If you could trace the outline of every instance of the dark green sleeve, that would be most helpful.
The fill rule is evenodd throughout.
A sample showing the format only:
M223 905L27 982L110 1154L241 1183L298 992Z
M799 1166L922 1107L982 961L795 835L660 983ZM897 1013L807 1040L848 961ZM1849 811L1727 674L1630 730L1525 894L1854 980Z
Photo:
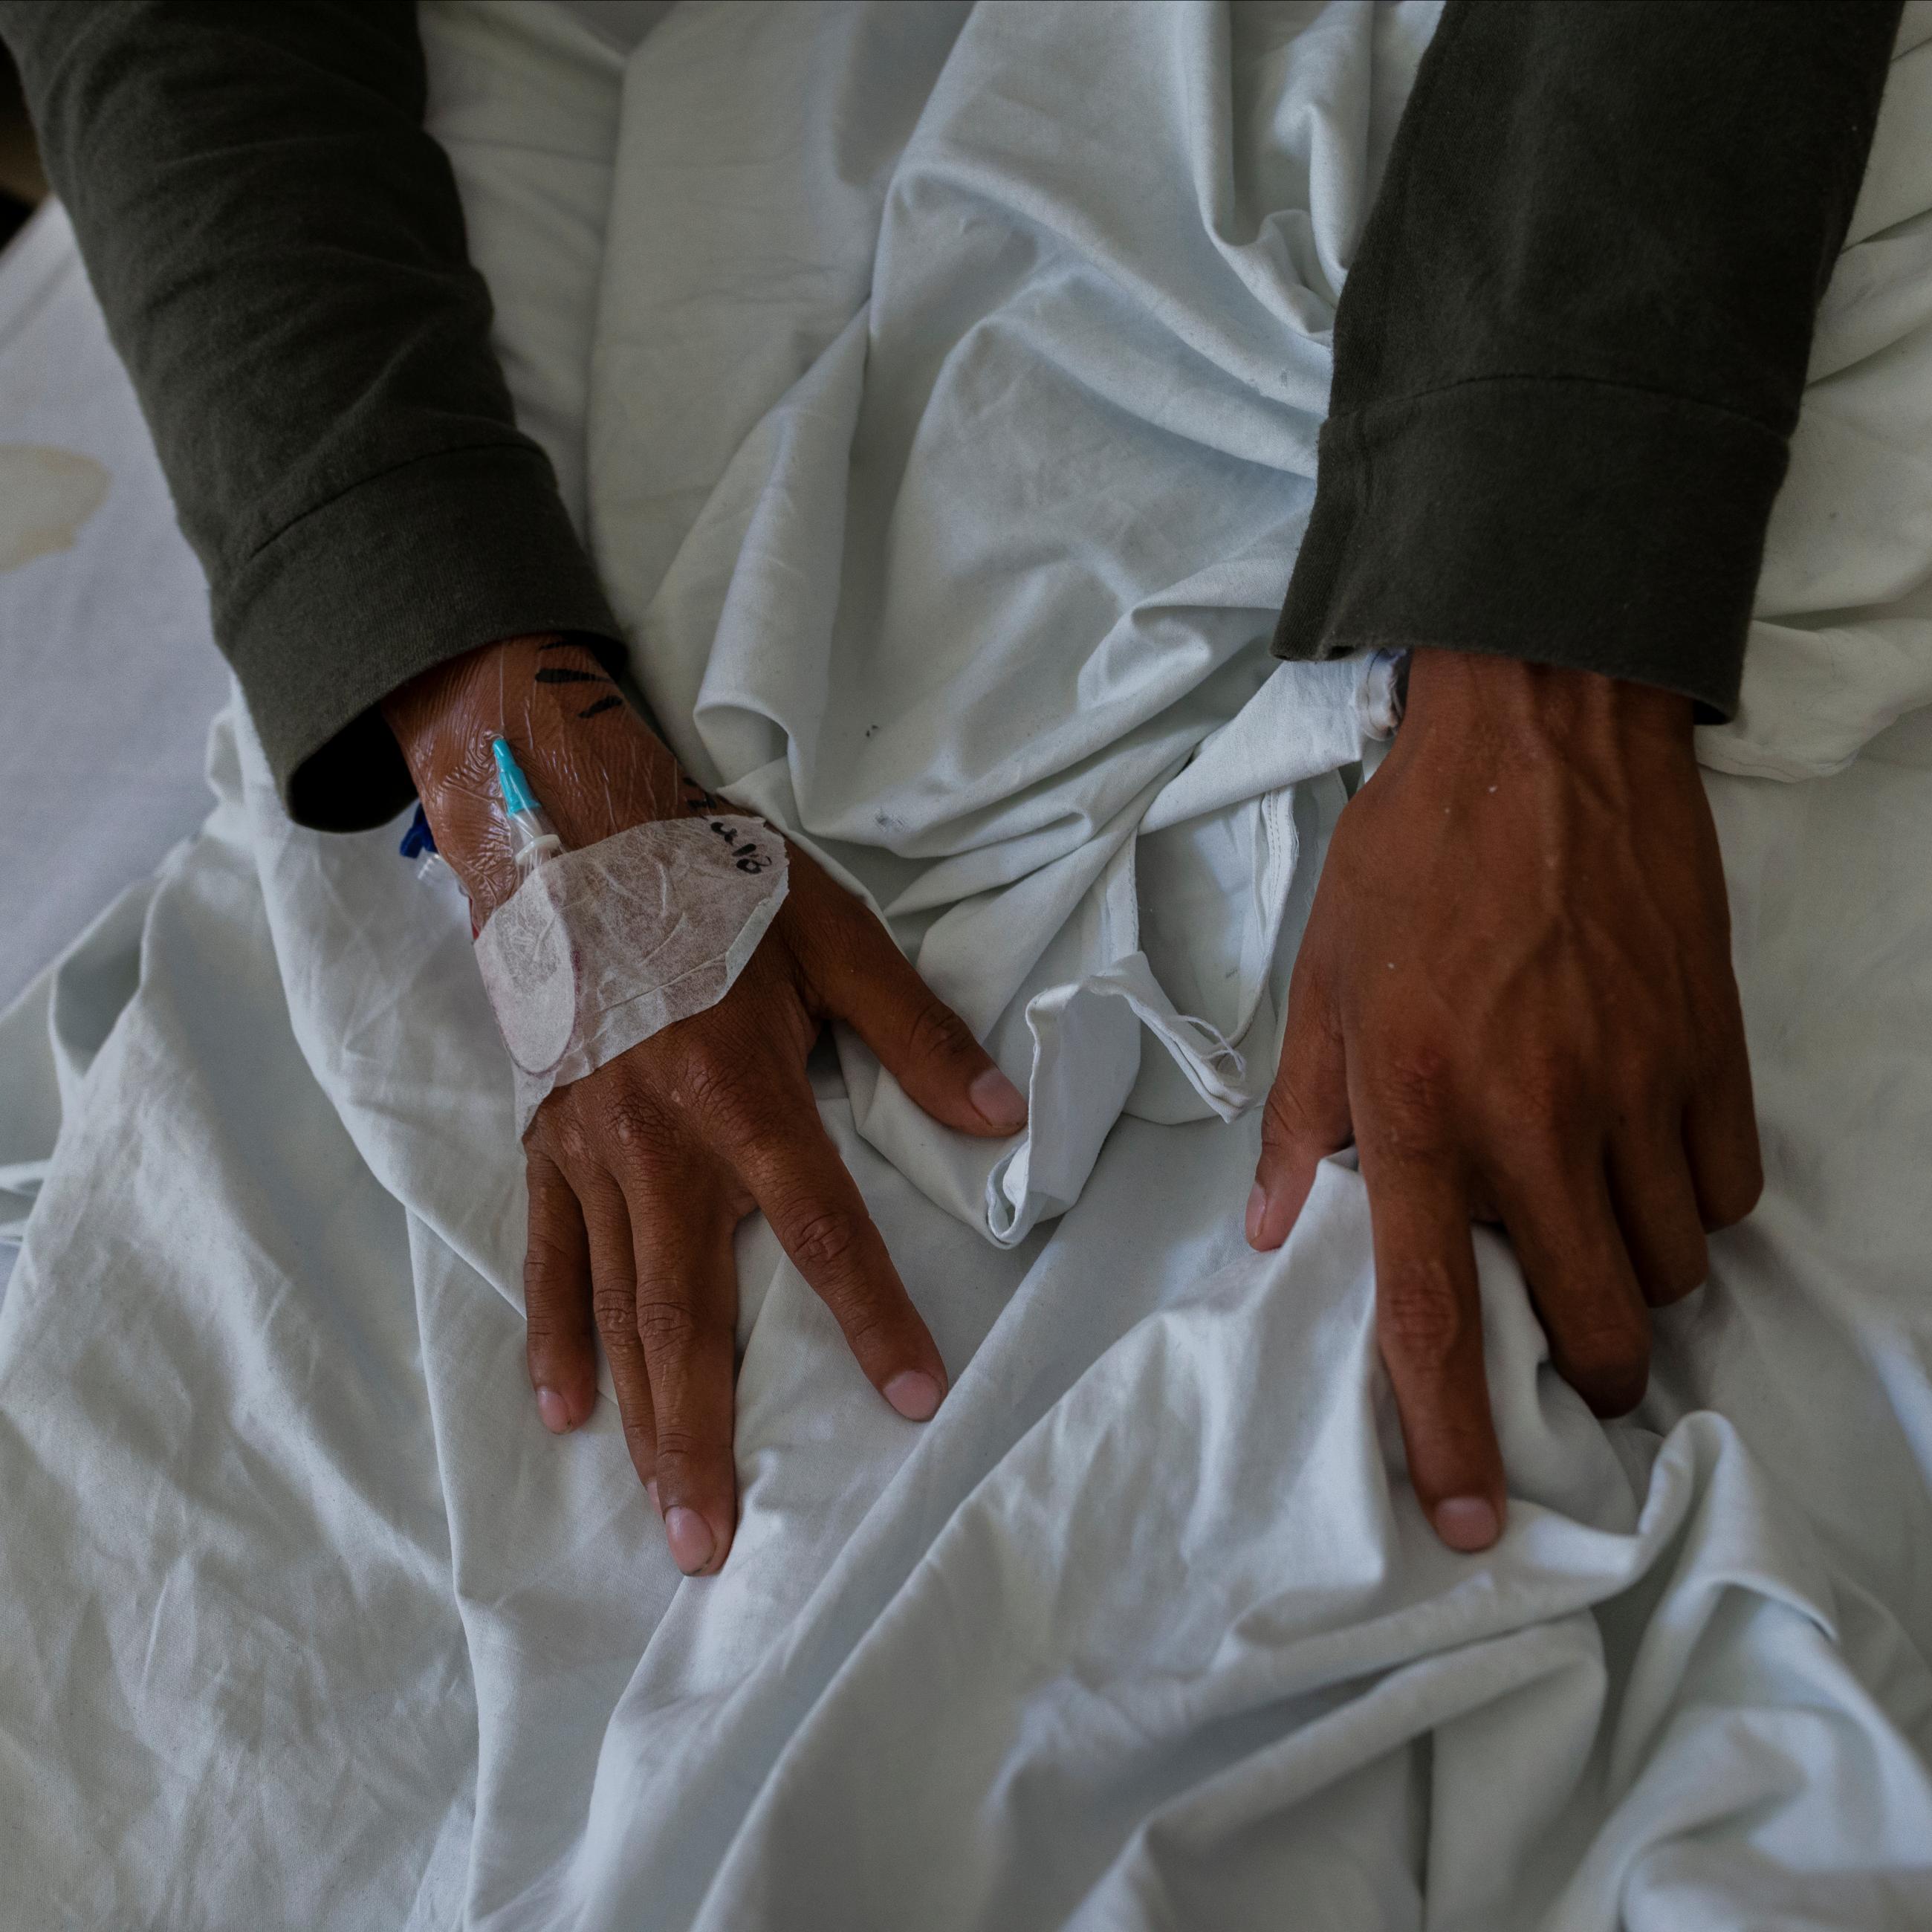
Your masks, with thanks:
M1337 312L1330 416L1320 439L1317 496L1275 640L1280 656L1323 658L1367 646L1449 647L1585 669L1684 692L1709 719L1733 713L1766 527L1798 412L1814 316L1857 196L1900 12L1892 0L1450 0L1423 63Z
M153 431L183 528L208 574L215 636L238 675L289 810L301 822L334 830L380 824L411 796L408 773L374 705L418 671L494 639L550 628L616 635L616 626L538 448L519 433L488 338L490 302L467 257L462 213L447 158L422 128L425 70L411 0L0 0L0 30L17 58L51 181L72 216L88 272Z

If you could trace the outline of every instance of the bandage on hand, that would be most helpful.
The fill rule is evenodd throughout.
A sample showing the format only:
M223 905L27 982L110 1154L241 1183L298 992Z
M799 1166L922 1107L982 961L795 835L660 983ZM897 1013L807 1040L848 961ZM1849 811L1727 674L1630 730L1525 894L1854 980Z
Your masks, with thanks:
M822 1024L835 1018L848 1023L927 1114L977 1137L1006 1137L1024 1127L1026 1103L957 1017L926 988L877 919L802 852L788 845L784 903L724 996L548 1094L524 1136L530 1208L525 1276L528 1367L541 1420L559 1434L587 1422L596 1406L596 1348L602 1341L632 1462L661 1513L671 1556L687 1574L712 1574L724 1562L737 1520L733 1437L736 1282L731 1238L738 1221L761 1209L794 1265L837 1318L861 1370L893 1408L913 1421L931 1417L947 1390L947 1371L819 1116L805 1063ZM568 849L588 846L646 820L717 814L720 804L686 778L584 644L541 637L488 646L415 680L384 706L442 851L465 885L479 926L519 885L509 830L494 799L494 736L508 737Z

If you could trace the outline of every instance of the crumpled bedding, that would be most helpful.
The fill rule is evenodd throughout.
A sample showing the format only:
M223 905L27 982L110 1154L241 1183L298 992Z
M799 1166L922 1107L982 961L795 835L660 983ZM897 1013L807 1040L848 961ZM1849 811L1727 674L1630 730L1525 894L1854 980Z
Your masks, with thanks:
M1912 1927L1932 1916L1932 1344L1922 1178L1932 1156L1932 733L1925 614L1932 496L1904 427L1924 400L1932 158L1899 123L1932 68L1932 21L1910 10L1872 172L1827 307L1738 723L1703 740L1726 862L1770 1182L1759 1213L1714 1244L1710 1285L1661 1317L1654 1387L1634 1418L1601 1425L1555 1376L1506 1245L1479 1233L1489 1368L1512 1494L1508 1534L1480 1558L1438 1546L1409 1493L1373 1336L1365 1198L1348 1160L1330 1162L1288 1246L1256 1256L1239 1232L1288 965L1344 778L1390 724L1387 665L1274 666L1265 639L1309 498L1333 304L1432 12L1341 6L680 8L627 61L545 8L432 8L436 124L453 154L520 403L583 514L657 718L698 777L789 829L872 898L928 976L1031 1090L1031 1135L990 1151L932 1130L849 1038L814 1066L821 1108L949 1364L952 1393L923 1430L884 1409L760 1221L740 1232L740 1536L719 1579L679 1579L627 1464L609 1406L566 1442L542 1432L521 1371L520 1175L508 1078L456 905L424 894L382 834L330 838L286 824L244 715L217 725L208 824L0 1023L0 1088L53 1148L0 1323L0 1856L35 1921L183 1925L830 1927Z
M87 282L64 209L49 202L0 252L0 644L8 682L0 712L0 874L10 881L0 916L0 1008L9 1005L124 886L148 876L176 840L194 832L208 808L200 759L210 722L226 698L227 675L209 640L206 586L196 560L179 535L152 443Z

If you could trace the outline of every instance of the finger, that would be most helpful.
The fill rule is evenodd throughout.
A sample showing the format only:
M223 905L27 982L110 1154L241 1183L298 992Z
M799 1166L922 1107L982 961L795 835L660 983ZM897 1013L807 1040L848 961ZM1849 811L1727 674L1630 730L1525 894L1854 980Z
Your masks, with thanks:
M1022 1130L1028 1118L1026 1099L982 1048L962 1020L928 988L881 923L862 906L854 904L850 914L832 922L831 939L809 946L808 964L814 989L825 1010L849 1024L922 1110L950 1127L981 1136L1008 1136Z
M610 1370L623 1435L634 1467L655 1504L656 1424L646 1363L636 1319L636 1293L629 1211L622 1194L608 1174L580 1178L577 1187L588 1240L594 1322Z
M724 1563L736 1522L736 1498L733 1449L736 1286L731 1246L731 1220L715 1179L686 1172L682 1186L661 1171L626 1175L637 1274L634 1319L646 1359L656 1421L655 1467L657 1496L671 1556L687 1575L713 1574Z
M801 1075L797 1096L785 1105L782 1117L797 1124L784 1135L740 1149L737 1168L790 1258L837 1320L860 1367L893 1408L909 1420L923 1421L935 1412L948 1384L943 1359L899 1279L856 1186L822 1126Z
M1750 1214L1762 1192L1763 1175L1748 1058L1740 1017L1726 1029L1726 1036L1711 1069L1692 1095L1684 1117L1683 1137L1702 1226L1711 1232L1733 1225Z
M1627 1127L1612 1136L1608 1157L1608 1180L1612 1208L1639 1289L1652 1307L1666 1306L1688 1294L1702 1284L1708 1274L1708 1247L1697 1198L1678 1123L1674 1118Z
M1647 1382L1650 1356L1650 1320L1611 1201L1600 1157L1580 1154L1556 1159L1531 1172L1520 1165L1492 1172L1490 1180L1549 1340L1552 1364L1599 1417L1625 1414L1640 1401Z
M563 1433L587 1420L595 1406L596 1386L590 1252L584 1219L575 1196L555 1162L533 1148L527 1154L528 1221L524 1272L527 1366L541 1420L552 1433Z
M1364 1139L1362 1162L1370 1197L1376 1270L1377 1338L1396 1396L1412 1480L1423 1508L1444 1543L1459 1551L1480 1551L1496 1542L1505 1519L1505 1478L1487 1400L1479 1290L1464 1187L1447 1164L1372 1146Z
M1347 1088L1346 1056L1339 1017L1325 975L1304 952L1292 980L1287 1023L1281 1060L1263 1112L1261 1154L1246 1211L1246 1232L1251 1246L1262 1250L1276 1249L1287 1238L1305 1203L1321 1160L1348 1144L1353 1136Z

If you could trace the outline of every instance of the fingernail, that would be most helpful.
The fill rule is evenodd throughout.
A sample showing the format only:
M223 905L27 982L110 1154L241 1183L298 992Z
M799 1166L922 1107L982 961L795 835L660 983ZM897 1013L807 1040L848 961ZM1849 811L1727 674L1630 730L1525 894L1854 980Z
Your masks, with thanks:
M548 1386L542 1386L536 1390L536 1401L541 1421L544 1427L554 1435L566 1432L572 1424L567 1404L559 1392Z
M1267 1205L1267 1194L1264 1186L1258 1181L1251 1191L1246 1211L1245 1226L1246 1238L1251 1246L1258 1244L1262 1222Z
M991 1125L1007 1131L1016 1131L1025 1124L1026 1100L1015 1084L998 1067L990 1067L976 1077L968 1088L968 1096L975 1109Z
M922 1372L908 1370L893 1376L884 1386L883 1392L891 1406L905 1419L922 1422L930 1418L937 1411L941 1396L941 1389L932 1377Z
M656 1480L652 1480L646 1482L645 1486L647 1496L655 1511L659 1514L662 1520L663 1513Z
M1496 1540L1500 1531L1496 1512L1489 1502L1477 1496L1449 1498L1437 1506L1433 1519L1441 1539L1454 1550L1472 1552L1489 1548Z
M698 1513L685 1506L674 1505L663 1516L669 1550L678 1568L687 1575L694 1575L703 1570L712 1557L716 1545L710 1528Z

